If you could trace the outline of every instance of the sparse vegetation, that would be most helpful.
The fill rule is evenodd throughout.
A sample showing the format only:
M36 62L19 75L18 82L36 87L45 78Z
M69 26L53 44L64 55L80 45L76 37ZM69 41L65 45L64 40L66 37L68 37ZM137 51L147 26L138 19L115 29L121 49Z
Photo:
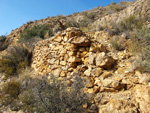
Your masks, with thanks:
M29 89L28 87L19 97L19 98L23 104L22 109L29 112L35 112L39 113L48 112L55 112L53 113L60 112L66 113L75 112L84 112L84 110L82 107L82 105L88 102L88 98L86 94L82 92L83 85L81 80L79 77L78 80L72 86L71 88L67 87L62 81L58 81L56 78L52 78L52 83L49 84L47 80L46 79L40 80L32 80L32 84L29 85L31 85Z
M9 54L2 56L2 58L0 60L0 71L2 74L3 72L6 77L8 77L9 76L18 74L20 71L30 65L30 63L32 55L28 50L24 48L19 46L20 47L14 47L10 49Z
M121 43L120 43L118 38L113 38L113 40L112 38L110 42L112 46L115 50L121 50L122 46L121 47Z
M149 72L150 68L150 31L148 27L144 24L141 29L137 29L134 33L133 32L131 36L132 42L132 47L129 48L133 51L131 52L134 52L137 56L138 54L141 58L141 61L139 66L137 67L139 67L141 72ZM137 62L139 62L138 60Z
M4 85L2 90L3 90L6 95L7 93L10 97L14 98L18 97L18 96L20 92L21 86L19 82L15 80L10 80L12 81L8 82L5 84Z
M6 38L6 36L5 35L1 35L0 38L0 51L1 51L5 50L8 46L8 43L5 42Z
M72 18L69 20L67 20L66 25L68 27L78 27L79 29L79 23L74 20L76 19Z
M6 103L12 104L13 105L12 109L22 110L25 112L32 113L34 112L39 113L43 113L47 112L56 113L60 112L67 113L71 113L73 112L84 113L86 109L82 108L82 104L88 103L90 106L89 97L83 90L84 86L84 83L82 79L78 76L76 76L76 78L74 82L71 86L72 87L66 85L65 81L61 81L56 78L52 75L51 76L50 83L48 79L43 77L42 79L35 78L31 78L31 75L28 76L28 74L33 74L33 70L27 70L27 69L22 72L25 74L20 73L19 77L16 81L12 80L3 85L3 89L1 90L0 91L0 104L7 105ZM26 73L28 77L24 77ZM10 97L14 97L12 98L10 100Z
M38 25L36 26L32 27L34 28L28 29L27 29L21 34L18 42L28 42L28 40L30 40L32 38L38 37L42 39L46 38L48 38L44 36L47 34L47 36L53 36L53 34L52 30L51 30L45 25Z
M126 32L128 35L128 33L133 31L137 29L141 29L143 25L144 22L145 24L146 20L143 18L137 17L134 15L129 16L128 18L126 18L118 23L113 22L109 25L107 25L104 27L105 31L107 31L110 36L117 35L119 35L123 33L124 32Z

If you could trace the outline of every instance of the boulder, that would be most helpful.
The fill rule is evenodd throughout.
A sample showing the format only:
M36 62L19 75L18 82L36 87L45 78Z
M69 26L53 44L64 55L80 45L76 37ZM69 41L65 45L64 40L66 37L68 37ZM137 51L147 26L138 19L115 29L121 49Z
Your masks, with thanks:
M100 52L102 53L97 54L96 61L96 66L97 66L107 69L111 69L113 64L114 64L114 60L111 56L107 56L104 52Z
M59 68L57 69L55 69L52 74L57 77L59 77L62 70Z
M94 54L89 55L89 62L88 60L89 64L94 65L95 63L96 54L92 53Z
M119 84L121 83L116 80L110 79L106 78L108 79L104 79L102 82L103 86L109 88L117 89L117 90L125 86L123 85L125 84Z
M75 56L71 56L68 61L73 63L74 62L80 62L83 61L79 58Z
M102 68L94 68L92 71L92 76L95 77L99 77L102 73L103 72Z
M85 47L90 45L90 40L86 37L74 37L74 38L71 43L78 46L84 46Z
M89 68L83 73L87 76L91 76L91 72L92 68L91 67L87 67Z

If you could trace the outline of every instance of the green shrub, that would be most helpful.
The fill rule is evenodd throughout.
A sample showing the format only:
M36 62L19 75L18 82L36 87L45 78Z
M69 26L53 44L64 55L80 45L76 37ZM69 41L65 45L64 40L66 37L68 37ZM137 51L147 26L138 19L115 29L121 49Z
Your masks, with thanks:
M137 29L131 36L132 44L132 52L141 57L141 59L139 67L142 73L143 72L150 72L150 32L149 28L145 25L143 25L141 29ZM137 62L139 62L138 60Z
M88 27L89 23L91 23L93 20L89 18L93 18L92 15L92 14L88 16L92 16L90 17L84 16L84 17L81 21L77 22L74 18L72 18L66 21L66 26L69 27L78 27L76 28L84 27Z
M10 80L12 81L8 82L5 84L4 85L2 89L3 90L5 94L7 94L11 97L15 98L19 96L17 95L19 95L21 86L19 82L14 80Z
M89 12L84 14L86 18L87 18L94 21L95 17L96 17L96 13L92 12L92 13Z
M70 18L72 19L66 21L66 26L69 27L75 27L79 28L80 27L78 22L76 22L74 18Z
M78 76L74 77L74 82L71 86L66 84L65 80L61 81L56 78L55 79L53 75L51 75L51 79L49 80L43 76L41 79L35 78L31 78L32 75L35 75L35 72L33 73L32 69L28 68L23 71L23 72L19 74L19 78L16 80L12 80L3 85L2 91L1 89L0 92L0 104L6 106L10 105L11 110L21 110L25 112L30 113L36 112L37 113L48 113L46 112L55 113L71 113L75 112L82 113L86 112L84 108L82 107L84 104L88 104L89 109L91 105L90 101L90 97L85 93L84 93L83 87L84 89L84 81Z
M79 24L80 27L87 27L89 24L90 22L91 24L92 20L86 17L84 17L83 20L80 21Z
M122 50L122 48L121 43L118 38L113 38L113 40L112 38L110 42L112 46L115 50Z
M6 77L17 74L23 69L30 65L32 54L33 53L31 53L26 49L22 47L18 46L20 47L15 47L10 49L8 53L9 54L7 54L0 59L0 72L3 73L4 73L5 77Z
M51 30L45 25L38 25L36 26L32 27L34 28L27 29L21 34L18 42L28 42L28 40L34 37L41 37L39 38L43 39L45 38L45 34L48 33L49 36L53 36L53 34L52 30Z
M4 42L6 40L6 36L5 35L1 35L0 38L0 42Z
M8 46L8 43L5 42L6 38L6 36L5 35L1 35L0 38L0 51L1 51L5 50Z
M135 29L142 29L140 28L144 25L143 24L146 20L142 18L138 17L140 18L136 18L136 16L135 15L131 15L131 16L125 19L119 23L119 28L121 32L122 30L122 32L127 30L132 31Z
M128 33L137 29L141 29L143 25L144 22L145 24L146 20L143 18L139 18L141 17L137 18L135 15L131 15L130 17L124 19L118 23L112 22L108 27L108 24L105 28L105 32L106 30L110 36L117 35L119 35L123 33L124 32Z
M83 108L82 109L82 105L89 102L87 94L84 93L83 90L84 85L83 84L82 80L78 77L73 85L69 88L64 82L60 81L55 78L52 77L51 79L51 83L47 82L49 81L43 78L42 80L36 79L32 79L30 83L24 92L18 96L20 100L23 104L22 109L30 113L30 112L43 113L47 112L54 113L58 113L62 112L63 113L70 113L74 112L83 113L85 112Z

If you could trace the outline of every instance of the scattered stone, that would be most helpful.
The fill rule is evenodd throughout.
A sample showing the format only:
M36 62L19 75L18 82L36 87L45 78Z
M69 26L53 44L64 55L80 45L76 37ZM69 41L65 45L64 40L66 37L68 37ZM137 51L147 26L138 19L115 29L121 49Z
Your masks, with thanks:
M91 71L93 72L91 73L93 77L99 77L102 73L103 72L102 68L95 68Z
M72 44L79 46L84 46L85 47L90 45L90 43L89 39L86 38L88 37L75 37L72 42Z
M68 61L73 63L77 62L81 62L81 59L74 56L71 56Z
M114 59L110 56L105 56L107 55L103 52L101 53L99 53L96 58L96 66L97 66L107 69L111 69L113 64L114 64Z
M54 76L59 77L61 72L61 69L59 68L55 70L54 69L53 74Z
M120 84L118 81L111 79L104 79L103 82L102 82L104 87L117 89L117 90L124 87L124 84Z
M150 109L150 87L148 86L141 85L137 85L135 88L135 96L136 100L139 104L139 105L141 112L145 113L149 113Z
M88 60L89 64L94 65L95 65L95 62L96 54L93 54L89 55L89 62Z
M111 72L105 71L104 71L102 75L100 76L102 79L109 78L107 77L111 76Z
M87 76L91 76L91 68L88 69L83 73Z

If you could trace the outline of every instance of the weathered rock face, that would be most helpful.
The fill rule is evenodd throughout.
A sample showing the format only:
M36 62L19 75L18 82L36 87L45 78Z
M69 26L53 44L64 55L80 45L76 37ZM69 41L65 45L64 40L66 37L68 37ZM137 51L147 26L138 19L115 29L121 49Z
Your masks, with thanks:
M98 106L99 110L99 113L118 112L133 112L138 113L139 111L145 113L149 113L150 99L149 101L150 96L149 91L150 86L148 86L149 82L149 79L144 79L146 75L142 74L134 69L131 62L129 61L133 59L132 54L127 52L126 50L124 51L113 52L109 43L108 36L104 33L100 32L96 32L93 34L85 34L77 28L69 28L57 35L48 39L38 42L35 47L33 54L33 59L32 66L38 73L42 75L50 73L59 78L67 80L69 86L74 80L74 76L79 76L83 78L87 83L84 91L91 94L95 95L94 97L93 104L91 109L96 108L93 106Z

